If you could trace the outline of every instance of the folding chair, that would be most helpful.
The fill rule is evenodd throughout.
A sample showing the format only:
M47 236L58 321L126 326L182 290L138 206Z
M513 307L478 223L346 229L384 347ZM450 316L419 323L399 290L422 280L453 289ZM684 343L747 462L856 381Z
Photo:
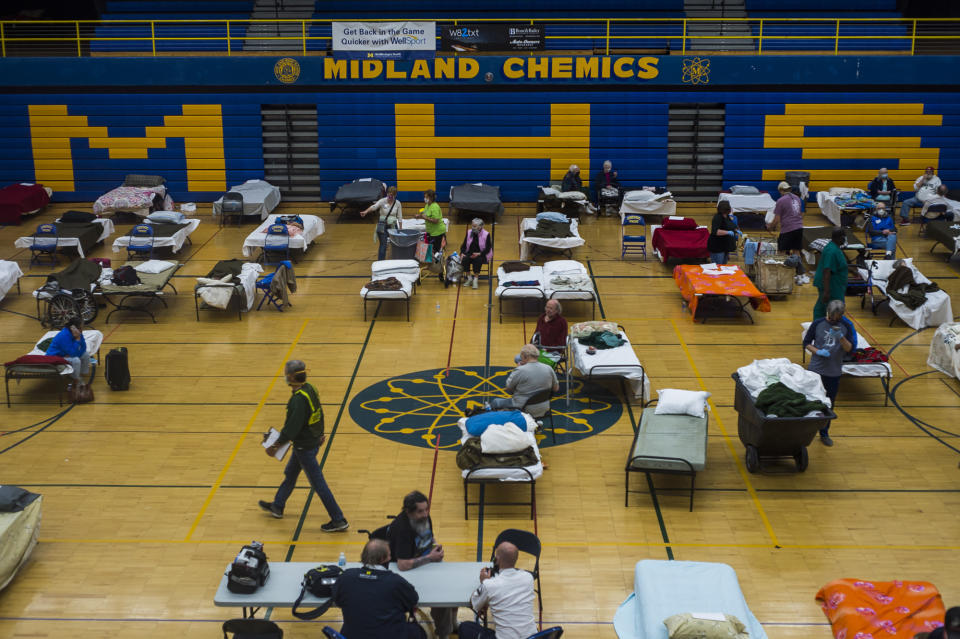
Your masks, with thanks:
M236 218L238 227L243 217L243 208L244 204L243 195L237 192L228 192L224 194L221 205L220 227L227 225L226 224L227 215Z
M49 261L54 265L58 265L59 261L56 255L58 243L58 230L55 224L46 223L38 225L33 237L33 241L30 247L31 254L30 265L35 263L40 264L41 257L45 255L49 257Z
M551 401L553 392L552 387L531 396L527 401L521 410L530 414L542 424L549 417L550 424L552 443L556 443ZM535 415L527 409L527 406L538 404L546 402L548 406L547 410L541 415Z
M275 271L258 279L255 284L255 288L263 293L261 300L257 307L258 312L261 308L265 301L270 303L279 311L283 312L283 301L273 294L271 290L272 282L276 274L282 268L292 269L292 262L285 260L278 264Z
M537 331L531 338L531 344L536 345L541 351L545 351L550 354L559 356L553 363L554 371L559 375L565 374L567 363L567 345L557 346L545 346L540 343L541 336Z
M541 617L543 611L539 565L541 550L541 543L538 537L534 533L517 529L505 529L497 537L493 546L494 551L501 542L510 542L521 552L531 555L535 558L534 570L528 570L536 583L535 592L537 593L539 610ZM545 635L538 633L533 637L558 637L561 635ZM494 558L495 553L491 552L491 562ZM543 632L555 631L558 627Z
M563 634L563 630L561 626L556 626L541 631L527 638L528 639L560 639Z
M260 258L263 263L273 265L291 260L290 250L289 246L290 238L286 225L282 224L272 224L267 229L264 244ZM268 255L282 255L282 259L270 261Z
M154 247L154 230L152 226L148 224L138 224L129 232L129 240L127 248L128 256L128 260L133 258L146 259L152 259Z
M262 619L248 618L232 619L223 623L222 627L224 639L228 639L228 633L232 634L234 639L283 639L283 631L277 624L272 621Z
M625 215L621 225L621 259L629 255L642 255L643 259L646 260L646 236L645 234L646 226L644 218L640 215Z

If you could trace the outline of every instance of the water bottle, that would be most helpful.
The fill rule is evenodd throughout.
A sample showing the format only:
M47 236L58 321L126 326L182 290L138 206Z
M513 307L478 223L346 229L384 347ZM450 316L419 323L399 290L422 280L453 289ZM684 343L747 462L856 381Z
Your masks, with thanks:
M436 303L436 313L440 313L441 308L439 300Z
M344 569L346 565L346 559L345 554L344 552L340 552L338 560L338 566L342 569Z

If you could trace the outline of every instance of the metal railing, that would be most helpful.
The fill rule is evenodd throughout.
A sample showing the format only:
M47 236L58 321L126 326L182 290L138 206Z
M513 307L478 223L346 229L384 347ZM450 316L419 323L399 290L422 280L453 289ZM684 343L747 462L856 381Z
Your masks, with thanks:
M543 24L547 51L584 50L601 54L629 50L687 54L693 52L767 54L799 53L916 54L953 53L960 52L960 18L907 19L903 18L689 18L601 19L567 18L528 20L493 18L463 20L433 19L439 25L497 22ZM226 55L299 51L303 55L325 52L331 44L331 19L230 19L16 20L0 21L0 55L90 55L130 53L157 55L206 52ZM390 22L386 19L360 19L365 22Z

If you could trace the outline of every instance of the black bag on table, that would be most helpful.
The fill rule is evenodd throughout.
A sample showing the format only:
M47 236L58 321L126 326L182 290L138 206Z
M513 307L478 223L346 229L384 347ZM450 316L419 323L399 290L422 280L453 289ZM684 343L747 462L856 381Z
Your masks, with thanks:
M227 575L227 587L230 592L241 594L251 594L264 584L269 574L269 566L262 543L254 541L249 544L243 546L228 570Z
M105 364L105 378L111 390L129 390L131 379L128 362L128 353L126 347L119 347L109 351L106 357Z
M333 604L333 586L343 571L340 567L333 565L323 565L309 570L303 577L301 593L293 605L292 614L299 619L312 620L322 616ZM297 609L308 592L318 598L327 598L328 600L313 610L300 612Z

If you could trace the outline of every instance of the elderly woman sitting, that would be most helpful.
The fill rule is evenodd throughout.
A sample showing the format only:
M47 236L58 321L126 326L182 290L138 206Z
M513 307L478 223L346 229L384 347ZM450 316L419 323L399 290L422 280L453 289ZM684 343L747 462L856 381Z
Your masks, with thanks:
M489 233L483 228L484 224L483 220L475 217L472 221L460 250L462 267L464 272L464 285L470 284L474 289L478 288L478 277L484 263L488 263L492 260L493 248ZM473 274L469 273L472 267Z
M563 177L561 192L566 192L581 191L582 187L582 179L580 175L580 169L575 163L569 167L568 173Z
M69 363L73 370L71 374L78 391L86 386L81 380L83 376L89 374L91 362L84 337L82 320L78 318L72 318L52 340L45 354L49 356L58 356L63 358Z

